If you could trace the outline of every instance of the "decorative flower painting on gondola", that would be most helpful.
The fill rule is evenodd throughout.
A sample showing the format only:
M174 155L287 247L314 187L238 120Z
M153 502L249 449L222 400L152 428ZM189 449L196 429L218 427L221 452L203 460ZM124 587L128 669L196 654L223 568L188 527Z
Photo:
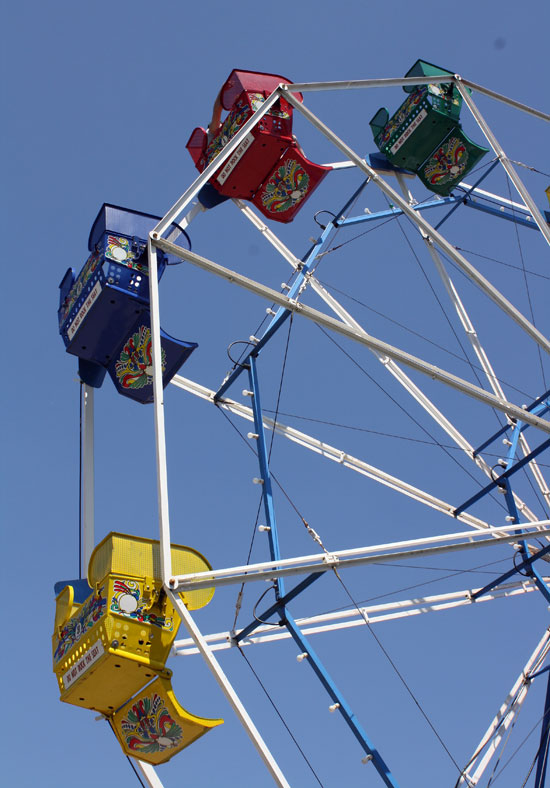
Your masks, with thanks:
M309 189L309 176L303 167L294 159L288 159L283 166L278 168L265 185L262 200L263 205L271 212L283 212L291 208L303 199Z
M149 327L142 325L129 339L125 344L115 365L115 370L118 381L123 388L139 389L152 384L153 371L151 333ZM162 358L162 371L164 372L166 364L166 352L161 348Z
M139 753L157 753L177 747L182 740L183 730L172 718L165 705L163 699L155 692L152 696L140 699L127 713L121 724L127 747L139 757Z

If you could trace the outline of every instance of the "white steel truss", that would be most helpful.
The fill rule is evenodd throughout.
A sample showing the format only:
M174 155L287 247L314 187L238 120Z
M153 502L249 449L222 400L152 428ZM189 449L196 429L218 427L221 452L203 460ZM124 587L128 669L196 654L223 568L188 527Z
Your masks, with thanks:
M550 650L550 629L547 629L525 666L504 702L499 709L483 737L474 754L464 771L456 787L465 786L472 788L478 784L485 770L498 749L508 729L521 708L531 684L530 676L540 669Z
M476 599L472 596L480 589L474 588L448 593L342 610L313 616L296 619L297 624L305 635L319 634L372 624L398 620L431 612L437 612L489 601L523 595L537 590L535 583L529 579L501 585ZM277 624L258 626L253 633L239 641L239 646L267 643L290 638L290 633ZM224 650L236 646L235 638L241 630L230 632L222 632L204 636L212 650ZM186 656L200 654L191 638L175 640L173 647L173 653L178 656Z

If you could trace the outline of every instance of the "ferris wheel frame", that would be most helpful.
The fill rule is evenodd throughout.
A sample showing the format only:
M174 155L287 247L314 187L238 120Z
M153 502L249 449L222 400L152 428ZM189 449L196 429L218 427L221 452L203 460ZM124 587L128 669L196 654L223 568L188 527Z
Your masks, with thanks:
M496 528L466 512L471 500L459 509L342 451L266 417L261 408L255 358L290 314L296 314L368 347L407 391L491 480L487 489L498 484L481 454L482 447L474 448L401 368L400 363L503 412L516 432L505 473L528 464L545 499L550 501L550 492L534 458L550 444L547 438L533 453L523 433L528 426L550 433L550 421L542 417L550 408L549 392L528 408L507 401L465 308L438 255L440 249L544 351L550 353L550 341L424 218L423 211L448 205L452 212L460 203L468 205L466 198L445 198L417 206L402 177L398 173L399 194L365 158L356 153L292 94L298 92L359 89L453 82L521 198L523 205L491 194L500 203L499 216L511 207L515 212L511 219L539 230L550 245L550 228L469 93L472 89L548 123L550 116L458 76L438 76L322 83L281 84L210 163L151 232L148 243L155 432L161 567L163 583L190 637L175 643L176 654L201 653L277 785L288 786L286 778L214 655L215 650L249 642L269 642L273 628L254 625L234 633L204 636L175 591L210 585L274 578L278 591L277 603L265 612L284 612L288 631L277 636L294 638L334 701L330 709L342 713L386 786L398 788L394 776L360 725L303 634L350 624L327 622L320 617L294 621L285 606L305 586L306 580L285 595L282 577L306 572L308 585L321 573L348 565L429 551L475 549L486 544L506 542L521 546L523 561L519 566L534 571L530 580L505 585L503 576L490 587L424 599L416 610L409 600L384 607L384 612L364 609L364 621L356 620L353 626L374 620L375 614L399 617L486 599L539 589L550 601L547 579L533 565L550 547L528 555L526 541L530 536L550 536L550 521L539 520L509 487L506 492L510 525ZM235 199L236 208L291 265L298 277L287 293L281 293L191 251L184 250L164 237L174 221L183 229L204 209L191 203L201 189L281 96L346 157L334 169L355 167L365 175L365 183L372 182L392 201L390 212L406 215L420 232L484 372L491 392L370 335L313 276L310 263L321 253L336 228L371 220L374 216L348 217L344 209L330 222L305 258L297 258L250 207ZM173 577L171 565L166 446L161 358L157 249L163 250L262 297L279 307L261 338L251 337L251 351L216 393L177 375L172 382L178 387L254 422L253 438L257 443L267 522L272 562L223 569L198 576ZM408 543L394 543L345 551L283 559L280 554L270 488L270 474L264 432L267 428L467 524L474 530ZM93 388L82 385L82 560L86 563L94 545ZM247 370L252 409L225 397L226 390ZM550 636L547 632L535 649L522 675L535 675L550 649ZM300 302L301 293L309 285L336 314L336 319ZM471 776L464 775L459 785L475 785L490 759L488 753L469 764ZM135 761L150 788L163 786L151 765ZM508 706L515 711L527 692L527 682L519 699L517 681ZM462 184L467 197L486 194L475 184ZM512 460L518 445L524 454L521 466ZM493 721L481 743L488 743L497 723ZM529 524L519 525L519 510Z

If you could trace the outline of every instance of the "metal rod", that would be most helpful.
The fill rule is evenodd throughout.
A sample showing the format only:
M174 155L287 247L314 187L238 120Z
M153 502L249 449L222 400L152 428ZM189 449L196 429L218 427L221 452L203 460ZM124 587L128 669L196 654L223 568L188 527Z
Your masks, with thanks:
M284 617L284 610L285 606L318 579L322 578L322 574L312 574L299 583L291 590L269 607L261 612L253 621L234 635L234 643L238 643L244 638L257 629L269 618L277 612ZM282 619L281 624L285 623Z
M498 93L457 75L453 81L458 86L459 84L458 79L465 86L471 89L503 103L513 107L533 116L546 121L550 121L550 114L541 111Z
M279 91L274 91L261 105L250 118L229 141L219 153L188 188L154 228L152 232L153 236L161 236L172 223L176 221L181 214L199 192L202 187L214 174L229 157L247 135L257 124L279 98Z
M154 768L151 764L132 757L132 762L139 771L148 788L163 788L163 785Z
M288 631L302 653L308 654L306 659L330 697L336 705L338 711L367 755L371 756L373 765L384 783L389 788L398 788L398 785L389 768L375 746L359 723L351 708L325 668L320 659L307 639L300 630L290 613L285 612L285 621Z
M341 90L375 88L381 88L399 86L410 86L447 83L454 83L455 79L455 75L451 74L440 74L442 75L422 76L391 78L379 78L359 80L345 80L325 82L294 83L288 84L284 83L280 86L286 91L290 91L293 93L315 92L329 90Z
M476 284L483 291L525 331L533 339L547 352L550 353L550 343L546 337L522 315L516 307L507 299L464 257L417 212L379 175L354 151L335 134L318 118L289 93L286 98L297 110L366 174L371 177L372 181L388 196L391 202L397 204L410 219L437 243L443 250Z
M222 691L252 742L276 784L282 788L291 788L288 783L278 765L234 689L211 650L180 597L168 588L167 593L188 632L216 680Z
M505 471L496 479L454 510L458 514L467 509L473 504L492 491L496 487L500 485L512 475L522 468L543 451L550 446L550 439L547 439L537 447L528 455L525 456L512 465L509 469Z
M530 212L547 242L550 246L550 227L546 222L515 170L508 158L471 97L469 91L461 81L457 81L456 85L473 116L505 170ZM546 119L550 119L549 115Z
M181 248L162 239L155 239L154 244L160 248L224 279L319 324L375 350L472 397L513 417L522 419L546 432L550 432L550 422L527 413L521 408L507 401L503 401L477 386L397 348L364 332L351 328L323 313L306 305L288 298L277 291L192 252Z
M95 512L94 499L95 477L94 452L94 388L82 382L80 389L82 421L81 468L81 488L82 492L81 503L81 576L86 577L88 564L95 545Z
M409 558L426 557L464 550L468 550L514 542L519 539L550 534L550 521L541 521L534 530L530 526L521 526L532 530L519 531L517 525L491 528L484 532L467 532L427 538L334 552L329 555L325 553L280 560L276 562L266 562L212 571L175 576L170 579L169 585L171 589L191 590L267 580L275 578L315 572L323 572L335 568L348 568L370 563L393 562ZM450 545L421 547L426 544L431 545L454 539L469 539L466 543L459 542ZM402 547L408 547L413 549L401 549L397 552L376 552L385 549L397 550ZM514 533L499 537L497 533L514 529Z
M483 595L497 586L501 585L506 580L515 574L520 573L522 569L528 567L535 561L550 552L550 544L547 547L543 548L520 563L513 568L474 593L472 597L476 600Z
M162 371L162 363L160 333L160 312L158 278L157 249L148 240L148 260L149 282L153 376L154 414L156 445L156 462L160 549L161 574L164 583L171 575L171 547L168 494L166 447L164 408L164 397Z

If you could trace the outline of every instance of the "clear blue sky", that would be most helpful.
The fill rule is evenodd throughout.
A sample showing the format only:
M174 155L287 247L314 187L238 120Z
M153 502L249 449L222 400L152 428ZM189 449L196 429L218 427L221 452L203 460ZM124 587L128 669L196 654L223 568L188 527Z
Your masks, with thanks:
M542 3L369 3L346 0L336 4L182 3L115 0L84 4L54 1L10 4L3 16L4 244L3 312L5 316L3 461L4 587L9 600L4 639L5 784L26 788L89 788L138 785L110 730L90 712L60 703L51 664L55 582L78 573L78 384L75 358L66 354L56 326L57 286L69 265L78 271L86 259L88 231L103 201L162 215L197 174L184 146L193 127L207 124L215 95L233 67L279 73L297 82L400 76L420 57L547 112L548 8ZM281 419L457 505L485 480L454 448L442 453L416 422L441 443L451 443L401 391L367 350L339 340L356 365L314 326L298 319L293 322L280 411L321 421ZM536 594L380 625L376 631L458 764L463 767L549 621L546 603ZM255 459L225 419L210 406L171 387L166 394L172 539L200 549L216 568L245 562L258 504ZM371 333L476 382L420 267L421 263L456 332L460 330L429 259L408 222L392 223L328 255L318 267L318 278L348 295L337 297ZM365 627L315 637L316 648L403 788L451 788L459 774ZM331 550L458 530L457 523L276 437L272 465L295 504ZM96 539L114 530L157 536L153 411L118 396L108 378L96 398ZM250 648L246 652L325 787L381 786L340 717L328 713L329 699L289 641ZM184 264L167 272L161 286L163 329L200 346L180 373L215 389L229 367L226 346L253 333L268 305ZM227 721L158 771L166 788L268 787L272 782L199 657L171 659L177 697L193 712ZM473 255L469 258L530 318L546 336L550 333L548 248L538 233L503 222L463 208L446 225L447 238L458 247L510 264L514 269ZM478 586L511 566L511 551L503 548L409 566L349 570L344 579L360 602L387 593L386 601ZM451 269L509 398L520 405L544 391L537 350L462 275ZM199 217L191 227L194 250L276 288L290 275L288 267L228 204ZM232 649L219 657L293 786L317 785L240 655ZM368 122L380 105L396 108L404 95L399 90L312 94L306 103L358 152L374 151ZM548 173L548 125L479 96L479 104L509 156ZM299 257L318 233L312 214L321 209L337 211L360 181L357 173L331 173L291 226L272 226ZM492 412L417 376L416 380L476 446L499 425ZM316 550L289 504L279 495L276 500L284 556L307 554ZM291 608L296 616L319 613L348 604L334 577L325 577ZM264 407L275 408L287 333L286 327L260 359ZM196 619L204 633L231 629L237 590L220 591ZM502 788L522 785L538 743L534 733L494 784ZM502 764L541 717L543 684L533 689ZM300 119L294 128L310 159L325 163L341 156ZM520 170L541 208L550 178ZM474 511L495 525L505 522L500 500L489 500ZM356 206L357 214L386 207L371 185ZM485 182L488 189L509 196L507 180L499 170ZM245 624L262 589L249 588L239 623ZM544 514L528 482L520 480L518 489L540 517ZM438 581L444 574L498 561L484 571ZM252 558L268 558L266 538L258 533ZM467 117L464 128L483 145L480 132ZM339 233L337 243L359 235L360 230ZM427 192L415 181L415 194L423 200ZM229 395L241 400L242 381ZM312 293L306 303L323 308Z

